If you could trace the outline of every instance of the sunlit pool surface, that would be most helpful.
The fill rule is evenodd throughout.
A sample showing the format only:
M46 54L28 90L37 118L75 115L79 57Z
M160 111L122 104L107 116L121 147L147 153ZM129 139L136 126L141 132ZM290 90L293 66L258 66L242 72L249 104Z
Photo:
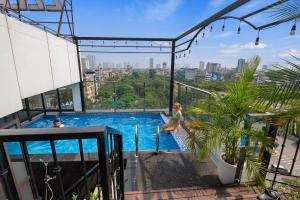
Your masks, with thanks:
M164 123L160 113L111 113L109 114L67 114L57 115L59 116L51 115L45 116L34 121L27 125L26 128L49 128L53 126L53 120L58 117L66 127L76 127L99 126L109 126L116 129L122 133L123 137L123 151L135 151L135 127L138 126L139 140L139 150L156 150L156 132L157 126L161 127L163 123ZM57 153L79 153L79 146L77 140L57 140L55 143ZM50 154L51 150L49 141L33 141L26 143L30 154ZM171 134L163 132L160 133L160 150L181 150ZM83 146L84 152L96 152L97 150L96 139L83 139ZM19 143L12 143L7 143L8 149L10 154L20 154L21 151Z

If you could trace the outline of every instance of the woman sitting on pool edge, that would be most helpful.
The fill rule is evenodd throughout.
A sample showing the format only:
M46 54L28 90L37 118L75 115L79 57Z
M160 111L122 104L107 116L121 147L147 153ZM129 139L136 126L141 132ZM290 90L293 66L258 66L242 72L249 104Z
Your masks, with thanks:
M175 113L172 114L169 120L169 123L162 126L163 130L167 132L174 131L174 133L178 132L180 127L180 123L182 118L181 108L181 104L177 102L177 103L174 104L174 107Z

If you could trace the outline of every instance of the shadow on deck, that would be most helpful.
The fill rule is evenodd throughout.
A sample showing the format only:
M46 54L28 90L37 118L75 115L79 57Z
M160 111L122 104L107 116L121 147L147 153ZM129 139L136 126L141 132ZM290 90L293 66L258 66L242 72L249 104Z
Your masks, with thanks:
M199 161L194 154L187 152L168 152L170 153L163 152L155 155L151 152L140 152L139 157L135 157L134 153L128 152L130 153L125 153L124 157L127 158L127 167L125 173L125 191L146 191L166 189L176 188L199 187L217 186L220 185L217 175L216 167L209 158Z

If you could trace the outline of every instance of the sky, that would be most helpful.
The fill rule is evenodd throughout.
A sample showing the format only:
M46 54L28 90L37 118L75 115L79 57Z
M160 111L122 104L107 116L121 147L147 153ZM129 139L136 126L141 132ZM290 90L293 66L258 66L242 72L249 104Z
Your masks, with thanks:
M185 31L235 1L233 0L98 0L80 1L74 1L74 9L75 31L77 36L105 36L128 37L165 37L172 38L176 37ZM192 53L185 57L176 60L176 67L183 66L198 67L200 61L209 62L218 62L224 67L230 68L236 67L238 58L243 58L247 59L258 54L261 58L261 65L265 64L270 65L276 62L282 62L282 59L291 59L290 54L300 57L300 36L299 32L293 37L288 34L294 22L289 22L271 29L265 30L260 32L260 45L255 47L254 43L258 33L245 24L241 22L241 34L237 36L236 31L240 21L234 20L225 20L225 32L221 31L223 20L213 23L214 31L210 33L207 29L205 38L198 37L198 45L192 45ZM97 62L108 62L121 63L125 62L138 63L142 67L149 67L149 58L153 57L155 64L165 61L170 65L170 59L169 55L135 54L97 54ZM274 2L277 0L252 0L251 2L236 10L229 14L235 16L242 16L247 13L266 5ZM248 19L256 25L261 25L272 21L271 13L267 12Z

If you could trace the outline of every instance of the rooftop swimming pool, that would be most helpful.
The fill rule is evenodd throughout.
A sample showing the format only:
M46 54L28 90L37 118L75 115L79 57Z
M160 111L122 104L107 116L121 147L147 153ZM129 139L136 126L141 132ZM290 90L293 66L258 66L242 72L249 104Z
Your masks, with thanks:
M48 128L53 127L53 120L58 117L66 127L76 127L99 126L108 126L116 129L122 133L123 137L123 151L135 151L135 127L138 126L139 140L139 151L151 151L156 149L156 134L157 126L161 127L164 122L165 116L159 113L108 113L106 114L73 114L47 115L35 120L25 126L25 128ZM160 135L160 145L159 149L167 151L176 150L182 150L180 138L174 134L166 133L162 131ZM56 140L55 145L57 153L79 153L79 148L77 140ZM30 154L50 154L51 150L49 141L33 141L31 142L27 142L27 147ZM97 150L96 139L83 139L83 146L84 152L96 152ZM10 154L21 154L21 149L19 143L12 142L7 144L8 150Z

